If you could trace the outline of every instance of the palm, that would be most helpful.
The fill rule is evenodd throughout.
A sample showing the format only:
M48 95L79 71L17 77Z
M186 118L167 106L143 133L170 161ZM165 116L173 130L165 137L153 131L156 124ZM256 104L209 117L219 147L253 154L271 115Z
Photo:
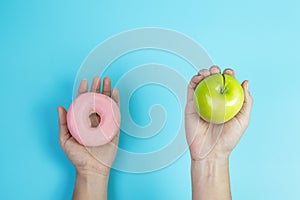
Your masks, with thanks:
M223 124L211 124L207 122L200 118L195 109L194 106L193 96L195 87L204 79L211 74L220 73L219 67L213 67L209 70L211 71L205 70L200 71L201 74L197 76L194 76L189 85L188 94L188 98L186 108L185 119L185 123L187 140L190 146L190 150L192 159L197 160L212 156L227 155L231 152L238 142L245 130L249 122L249 116L251 107L250 94L248 98L248 91L245 91L245 81L242 85L246 94L245 95L245 100L244 105L240 112L231 120ZM234 75L234 72L232 71L229 75Z
M62 147L72 163L75 165L75 168L80 169L96 171L106 174L110 171L109 170L113 163L116 154L118 142L118 137L116 137L110 142L102 146L96 147L86 147L81 145L72 137L70 137L65 143L63 147Z
M119 134L119 130L116 134L112 141L104 145L97 147L86 147L78 143L70 134L68 128L67 130L66 112L62 107L59 114L60 122L60 144L69 159L73 164L77 170L87 170L97 172L106 175L108 174L116 155L118 144ZM110 81L107 77L104 81L103 91L102 93L108 96L112 96L113 100L119 105L119 99L118 95L117 90L113 90L111 95L111 85ZM100 92L100 81L99 77L95 77L92 84L91 88L91 92ZM88 86L86 81L82 81L78 90L78 95L87 92ZM91 119L92 124L96 122L95 126L99 124L99 120L95 114Z

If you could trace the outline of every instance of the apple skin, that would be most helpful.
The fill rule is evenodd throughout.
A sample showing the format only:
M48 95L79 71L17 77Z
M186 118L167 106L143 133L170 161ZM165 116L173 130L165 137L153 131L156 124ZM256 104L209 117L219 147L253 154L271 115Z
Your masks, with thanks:
M194 95L194 103L196 110L200 117L206 121L211 123L218 124L225 123L231 119L239 112L243 105L244 101L244 93L243 89L237 80L231 76L224 74L216 74L208 77L199 83L195 90Z

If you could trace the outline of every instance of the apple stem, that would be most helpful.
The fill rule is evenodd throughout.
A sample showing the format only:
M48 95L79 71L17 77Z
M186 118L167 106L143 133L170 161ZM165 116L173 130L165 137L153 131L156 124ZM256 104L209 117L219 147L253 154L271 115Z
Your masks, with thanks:
M225 79L226 81L225 76L226 75L222 74L223 78L223 85L220 92L222 95L225 91Z

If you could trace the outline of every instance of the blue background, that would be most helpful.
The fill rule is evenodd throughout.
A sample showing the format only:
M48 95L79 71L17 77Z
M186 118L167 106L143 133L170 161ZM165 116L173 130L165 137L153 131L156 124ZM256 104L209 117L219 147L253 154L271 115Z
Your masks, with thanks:
M123 31L139 27L152 26L173 29L192 37L206 49L216 64L224 68L231 67L236 70L238 80L249 79L251 93L255 101L253 109L251 124L240 142L232 154L230 161L231 186L234 199L253 200L251 199L293 200L300 199L299 189L300 171L300 133L299 129L300 97L299 89L300 83L298 72L300 60L300 4L298 0L276 1L263 1L255 0L246 2L237 0L221 1L101 1L92 0L78 1L50 1L30 0L26 1L2 0L0 4L0 43L1 127L0 150L1 154L0 177L1 199L71 199L75 178L75 171L58 145L57 106L62 105L68 107L72 99L72 86L81 63L93 48L108 37ZM144 174L130 174L112 171L109 184L109 199L191 199L191 193L189 156L187 152L172 165L155 172ZM148 118L141 118L145 113L139 92L146 93L147 88L143 91L138 91L132 103L139 103L139 108L132 113L134 119L140 124L147 123ZM179 111L172 102L167 109L171 117ZM159 63L160 54L152 60ZM153 102L159 101L159 96L153 96ZM173 98L167 94L163 98ZM113 69L109 75L114 76ZM147 60L147 52L143 57Z

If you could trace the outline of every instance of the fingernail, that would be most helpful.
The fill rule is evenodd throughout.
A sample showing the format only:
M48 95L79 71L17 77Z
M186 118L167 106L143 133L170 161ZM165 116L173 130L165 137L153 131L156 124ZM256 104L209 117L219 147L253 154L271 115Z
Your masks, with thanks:
M249 90L249 80L247 80L246 88L248 92Z
M60 107L58 105L57 109L59 117L60 117Z

